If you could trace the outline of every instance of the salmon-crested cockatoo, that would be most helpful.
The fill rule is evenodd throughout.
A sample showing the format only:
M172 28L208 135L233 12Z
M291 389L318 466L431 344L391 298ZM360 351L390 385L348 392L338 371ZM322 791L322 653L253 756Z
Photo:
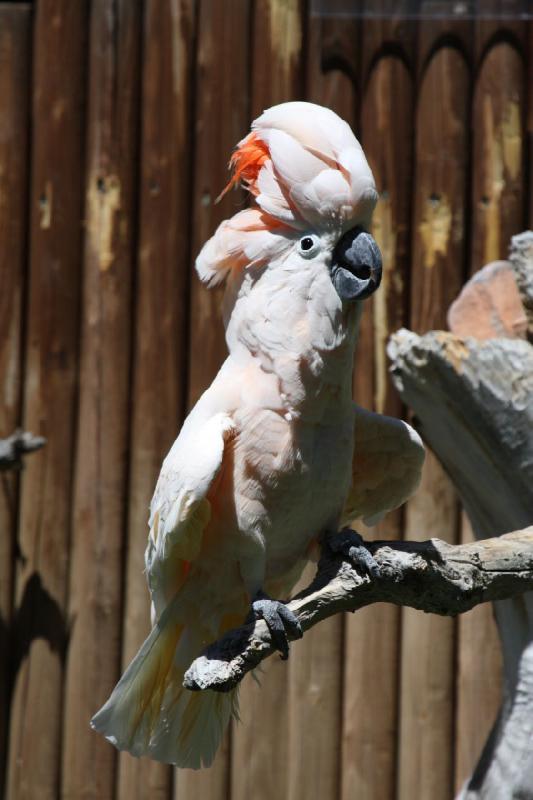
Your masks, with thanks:
M330 110L308 102L288 102L269 109L258 118L232 155L233 183L241 182L253 197L253 205L222 223L197 257L196 268L200 279L211 286L225 281L224 318L229 355L210 387L196 403L163 464L151 505L146 570L152 605L153 629L92 724L118 748L182 767L200 768L211 764L229 719L236 710L236 693L192 692L182 687L184 672L207 645L251 616L265 618L277 648L287 656L287 634L298 635L299 621L279 598L287 598L316 544L328 541L372 575L379 569L358 535L341 527L358 517L374 520L404 502L418 484L424 451L418 435L405 423L362 410L352 402L352 374L356 333L363 302L380 285L381 254L368 229L377 197L373 176L361 147L347 123Z

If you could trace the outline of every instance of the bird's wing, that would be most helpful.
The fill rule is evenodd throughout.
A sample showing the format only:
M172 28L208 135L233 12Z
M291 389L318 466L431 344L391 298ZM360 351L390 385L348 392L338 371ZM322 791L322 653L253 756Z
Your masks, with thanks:
M416 431L404 421L368 411L359 407L354 404L355 422L354 449L352 463L352 483L343 512L343 524L360 518L368 525L376 524L390 511L403 504L414 492L419 485L425 454L424 447L420 438Z
M222 466L225 447L234 430L231 417L224 413L218 413L200 424L191 424L190 417L164 461L151 504L150 529L145 557L147 578L152 598L153 614L157 619L166 605L182 584L190 568L190 563L198 557L202 543L202 536L211 516L211 505L208 498L208 494Z

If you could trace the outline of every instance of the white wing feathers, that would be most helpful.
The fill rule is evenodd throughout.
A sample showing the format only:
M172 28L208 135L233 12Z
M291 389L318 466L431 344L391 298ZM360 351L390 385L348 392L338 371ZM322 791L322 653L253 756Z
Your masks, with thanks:
M200 551L203 532L210 519L211 509L207 494L222 465L225 443L233 430L232 418L224 413L218 413L200 424L192 424L196 421L191 415L164 461L151 504L150 530L145 557L147 577L156 616L160 615L165 606L179 587L179 579L185 562L193 561Z
M404 421L382 415L354 406L356 416L352 473L352 485L344 508L343 519L344 525L355 519L362 519L366 525L373 525L380 521L387 513L403 504L414 492L419 485L425 454L424 447L420 438L416 431Z

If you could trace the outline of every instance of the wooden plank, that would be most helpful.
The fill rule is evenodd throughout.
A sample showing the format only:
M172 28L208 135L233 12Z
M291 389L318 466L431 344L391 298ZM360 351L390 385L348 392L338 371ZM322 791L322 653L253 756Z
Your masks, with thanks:
M82 222L83 126L86 2L73 4L66 0L42 0L34 10L33 96L31 146L32 165L29 258L30 265L25 346L24 427L48 438L46 447L28 459L21 483L19 543L20 557L17 567L12 658L14 685L11 710L7 797L55 799L59 793L60 740L64 657L67 638L66 601L74 434L78 369L78 318Z
M28 187L28 151L31 45L31 24L30 5L0 6L0 95L2 99L2 117L0 143L0 174L2 178L2 194L0 198L0 373L3 377L0 399L0 436L7 436L21 424L21 409L22 326L26 265L26 242ZM5 776L10 686L11 623L12 619L16 550L15 550L19 486L18 476L4 472L0 477L0 795L5 783Z
M375 177L380 196L373 220L372 231L382 251L384 268L382 286L365 311L366 318L357 351L354 386L357 403L386 413L401 417L402 408L389 382L385 357L385 345L388 335L405 321L409 242L410 185L412 156L412 82L404 62L397 57L385 56L378 60L371 72L363 100L361 119L361 141ZM349 617L346 621L343 745L342 762L342 797L376 798L393 796L395 781L396 700L398 665L398 609L379 605ZM401 538L401 517L391 513L379 528L363 531L367 538ZM368 694L369 682L374 681L376 664L380 664L378 693ZM362 39L366 39L366 26L374 27L373 22L364 24ZM374 47L379 48L378 38L374 37Z
M465 210L467 193L469 92L469 72L465 61L456 49L442 46L433 56L422 79L417 111L416 130L417 136L413 231L413 254L410 328L421 332L445 327L447 308L460 289L464 267ZM445 800L451 796L453 780L453 728L455 629L454 622L404 609L402 615L401 712L398 798L402 800L430 797ZM415 539L432 535L453 543L457 540L458 513L457 498L452 486L433 454L428 452L421 486L406 508L406 539Z
M297 757L292 748L297 747L296 740L289 740L289 725L292 721L289 705L289 666L278 659L271 659L259 676L260 685L250 678L243 683L240 700L242 724L233 725L231 800L245 800L252 794L260 800L277 796L291 797L289 783ZM253 4L254 13L253 22L251 118L255 118L266 108L281 102L301 98L304 81L302 58L302 2L296 0L280 3L275 0L260 0ZM293 647L292 658L297 654Z
M249 102L250 84L250 68L247 48L242 44L249 41L250 27L250 0L227 0L223 3L212 0L199 0L198 11L199 19L196 86L196 117L193 196L192 254L194 258L222 220L230 217L243 207L244 193L240 190L229 191L217 206L215 200L229 180L228 165L231 152L237 143L249 130L251 120ZM222 325L221 307L223 288L209 289L202 285L194 274L191 285L190 320L189 406L192 407L203 391L208 387L227 354Z
M144 24L141 170L139 196L140 210L137 278L136 283L136 311L129 498L128 541L126 551L126 571L122 669L126 668L150 629L150 605L144 570L144 553L147 537L147 512L162 461L178 432L184 414L187 343L187 295L189 283L189 248L191 153L193 124L191 117L191 89L194 27L194 0L177 4L171 1L150 0L146 3ZM118 800L167 799L171 791L172 769L150 759L137 759L123 752L119 758Z
M479 71L474 91L473 108L473 167L471 272L476 271L489 262L506 256L511 235L521 232L525 223L523 211L525 191L524 182L524 128L523 111L525 107L526 91L524 80L524 63L517 51L508 43L500 43L491 48L485 57Z
M131 290L136 211L137 107L138 103L141 3L128 0L98 0L92 3L90 22L88 130L85 218L86 222L79 415L73 517L73 550L70 577L69 613L72 623L66 678L62 775L62 793L69 798L110 798L114 797L116 753L109 743L88 728L90 717L107 698L118 677L120 664L122 558L126 500L130 391Z
M192 255L194 259L205 242L213 233L220 222L236 213L243 206L244 193L240 190L229 192L217 206L213 202L230 179L227 167L230 155L237 142L248 132L251 120L249 107L250 81L249 43L251 18L250 0L231 0L221 3L216 0L198 0L198 21L195 99L194 176L192 198ZM188 403L190 408L210 384L227 354L221 314L223 289L206 289L193 274L190 295L190 331L188 387ZM212 767L201 771L181 770L176 772L174 791L176 798L202 797L206 800L225 800L229 796L230 776L230 733L228 733Z
M263 110L275 104L301 98L304 83L301 65L303 34L302 26L303 0L255 0L254 6L253 35L252 103L251 112L252 118L259 116Z
M524 69L522 60L515 48L506 43L498 43L489 50L479 68L473 99L473 151L471 257L468 271L472 273L491 261L506 257L511 235L520 232L524 225L523 208L525 191L523 170L524 148L523 111L525 100ZM458 627L458 674L456 724L455 782L458 789L472 772L494 722L501 697L501 657L495 624L490 609L479 608L461 618ZM471 541L472 533L467 518L463 515L461 529L461 541ZM481 33L485 44L489 37L486 27L477 25L477 51L482 52Z

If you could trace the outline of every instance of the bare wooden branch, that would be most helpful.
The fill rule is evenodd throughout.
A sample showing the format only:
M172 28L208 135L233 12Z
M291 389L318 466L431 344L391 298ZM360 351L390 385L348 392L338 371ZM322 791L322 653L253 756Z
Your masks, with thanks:
M47 440L42 437L35 436L29 432L25 432L17 429L12 435L4 439L0 439L0 470L19 470L23 467L22 456L35 451L43 447Z
M508 598L533 589L533 525L525 529L475 543L453 546L437 539L421 542L375 542L367 544L381 568L381 577L374 579L361 575L347 562L325 548L313 583L289 603L289 607L298 617L304 632L322 620L342 611L354 611L376 602L388 602L442 615L454 615L465 612L480 603ZM184 676L184 686L191 690L229 691L237 685L246 674L274 652L268 628L262 619L228 632L195 660Z

